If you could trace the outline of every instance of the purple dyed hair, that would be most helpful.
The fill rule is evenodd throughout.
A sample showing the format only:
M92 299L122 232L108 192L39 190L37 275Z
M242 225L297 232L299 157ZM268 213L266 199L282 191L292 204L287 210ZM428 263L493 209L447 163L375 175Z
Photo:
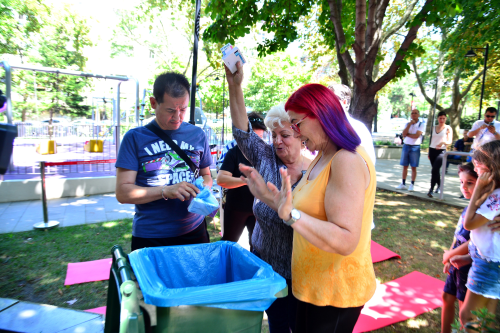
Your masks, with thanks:
M324 131L327 135L337 147L345 149L351 152L355 151L357 146L362 142L359 137L350 124L338 99L332 91L323 85L317 84L306 84L291 95L285 105L286 112L290 110L302 114L308 114L319 120Z

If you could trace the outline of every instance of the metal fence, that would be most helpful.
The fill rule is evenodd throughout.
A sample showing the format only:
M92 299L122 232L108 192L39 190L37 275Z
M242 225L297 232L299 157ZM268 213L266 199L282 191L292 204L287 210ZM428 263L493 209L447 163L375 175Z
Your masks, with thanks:
M53 162L100 160L109 160L116 159L116 148L114 132L117 127L110 124L55 124L51 126L47 123L33 123L25 122L16 124L18 129L18 136L14 142L12 165L7 172L4 179L26 179L40 177L40 161ZM51 176L71 177L102 176L115 175L114 163L52 166L46 168L46 175ZM232 128L225 127L224 134L224 143L222 139L222 128L215 128L205 127L203 129L211 147L214 165L220 152L226 144L233 140ZM37 154L37 147L50 139L56 141L57 153L45 155ZM103 152L89 152L84 149L85 145L92 139L98 139L103 141ZM130 129L136 126L124 124L120 126L121 138Z

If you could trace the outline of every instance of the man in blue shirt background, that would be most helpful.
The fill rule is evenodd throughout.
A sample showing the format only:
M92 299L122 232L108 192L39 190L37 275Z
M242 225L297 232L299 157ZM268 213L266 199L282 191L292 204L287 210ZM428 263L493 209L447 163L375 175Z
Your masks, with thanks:
M119 202L135 204L132 235L132 250L148 247L206 243L210 242L203 215L190 213L187 209L192 199L200 192L194 184L194 173L183 159L170 147L152 131L143 126L129 130L124 136L116 162L117 172L116 197ZM152 123L163 131L184 151L199 170L199 175L203 177L204 185L213 186L209 168L212 162L208 141L202 129L183 121L188 110L190 85L184 74L169 72L156 77L153 89L154 97L150 97L151 106L155 111L156 118Z

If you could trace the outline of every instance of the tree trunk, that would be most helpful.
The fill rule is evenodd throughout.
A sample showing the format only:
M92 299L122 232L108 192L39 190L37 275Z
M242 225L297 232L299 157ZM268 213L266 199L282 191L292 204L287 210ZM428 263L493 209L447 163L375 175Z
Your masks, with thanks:
M365 92L367 91L358 92L355 86L354 93L354 97L351 104L350 111L351 114L354 118L359 120L364 123L371 132L373 120L377 113L377 106L375 102L375 94Z
M453 131L453 140L456 140L460 138L459 130L460 126L460 120L462 109L463 107L461 103L458 106L458 108L454 108L453 105L448 109L444 111L446 111L450 121L450 125Z

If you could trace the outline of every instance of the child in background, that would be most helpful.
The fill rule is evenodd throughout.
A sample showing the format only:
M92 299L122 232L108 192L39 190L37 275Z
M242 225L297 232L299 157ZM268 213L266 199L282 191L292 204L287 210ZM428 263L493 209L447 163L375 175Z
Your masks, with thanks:
M500 297L500 234L492 231L489 225L500 213L500 141L491 141L476 148L473 155L475 170L479 176L464 219L464 227L470 231L469 253L473 259L466 286L468 290L463 306L460 311L460 319L462 326L474 320L471 312L485 307L489 313L495 314L496 306Z
M463 228L463 221L467 208L464 208L456 227L454 240L449 251L445 251L443 255L443 265L444 263L443 273L448 274L442 296L443 304L441 319L441 333L451 333L451 325L454 321L455 317L455 303L458 298L460 310L461 309L467 292L466 283L471 261L468 255L469 231ZM472 163L467 163L458 167L458 172L461 184L460 188L463 195L466 199L471 199L478 176ZM451 263L462 256L465 256L466 261L468 258L468 263L462 267L458 268Z

